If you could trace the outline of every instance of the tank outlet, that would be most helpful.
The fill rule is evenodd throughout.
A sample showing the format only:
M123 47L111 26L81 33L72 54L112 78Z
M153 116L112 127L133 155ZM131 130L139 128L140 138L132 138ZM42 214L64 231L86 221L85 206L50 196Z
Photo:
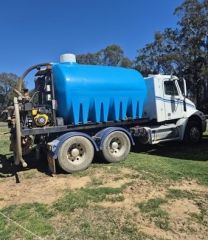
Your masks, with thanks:
M62 54L60 57L60 62L63 63L76 63L76 58L75 54L67 53L66 54Z

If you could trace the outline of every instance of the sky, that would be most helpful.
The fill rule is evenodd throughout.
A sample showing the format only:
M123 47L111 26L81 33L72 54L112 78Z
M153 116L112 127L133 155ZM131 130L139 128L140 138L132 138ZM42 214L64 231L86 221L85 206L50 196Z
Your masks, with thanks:
M135 58L138 49L142 48L154 39L154 33L162 30L167 27L175 27L177 22L177 16L173 15L174 9L182 3L182 0L73 0L0 0L0 72L11 72L18 75L22 74L25 69L34 64L45 62L54 62L59 61L60 54L67 53L83 54L90 52L95 52L111 44L117 44L121 46L124 51L125 55L131 59Z

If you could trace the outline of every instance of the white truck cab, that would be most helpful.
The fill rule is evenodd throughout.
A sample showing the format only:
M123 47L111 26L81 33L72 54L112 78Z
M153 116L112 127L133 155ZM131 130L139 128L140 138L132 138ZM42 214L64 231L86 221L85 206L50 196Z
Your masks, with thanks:
M169 75L158 75L151 75L145 79L147 88L147 97L144 106L144 110L143 117L147 117L153 122L146 129L149 134L148 142L152 144L168 141L175 140L186 140L195 143L199 141L203 133L206 129L206 120L205 115L201 112L197 110L195 105L193 102L186 98L186 83L183 79L184 88L184 92L183 94L179 85L179 81L177 77Z

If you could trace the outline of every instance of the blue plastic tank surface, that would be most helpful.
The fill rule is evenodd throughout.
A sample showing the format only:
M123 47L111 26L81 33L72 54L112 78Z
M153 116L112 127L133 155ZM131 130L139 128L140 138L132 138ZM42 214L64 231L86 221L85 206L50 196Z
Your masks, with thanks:
M118 67L114 67L93 65L83 65L75 63L54 63L52 68L55 90L55 94L57 101L57 115L64 118L65 124L86 124L89 122L97 123L111 121L118 121L125 120L130 117L134 119L141 118L143 111L143 106L146 95L146 87L145 82L141 74L135 70Z

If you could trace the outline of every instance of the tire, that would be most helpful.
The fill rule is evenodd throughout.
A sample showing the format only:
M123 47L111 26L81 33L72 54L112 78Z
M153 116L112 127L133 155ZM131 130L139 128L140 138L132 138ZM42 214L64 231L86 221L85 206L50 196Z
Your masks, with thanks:
M88 168L92 161L94 156L94 147L92 143L86 137L80 136L75 136L66 140L62 145L59 150L58 157L58 162L61 168L66 171L66 172L71 173L84 170Z
M184 142L187 143L192 144L196 144L200 142L202 137L202 132L200 124L196 121L191 121L187 124L184 136Z
M114 163L122 161L126 159L130 151L131 145L129 138L124 132L120 131L115 131L111 133L103 140L102 155L103 157L107 162Z

